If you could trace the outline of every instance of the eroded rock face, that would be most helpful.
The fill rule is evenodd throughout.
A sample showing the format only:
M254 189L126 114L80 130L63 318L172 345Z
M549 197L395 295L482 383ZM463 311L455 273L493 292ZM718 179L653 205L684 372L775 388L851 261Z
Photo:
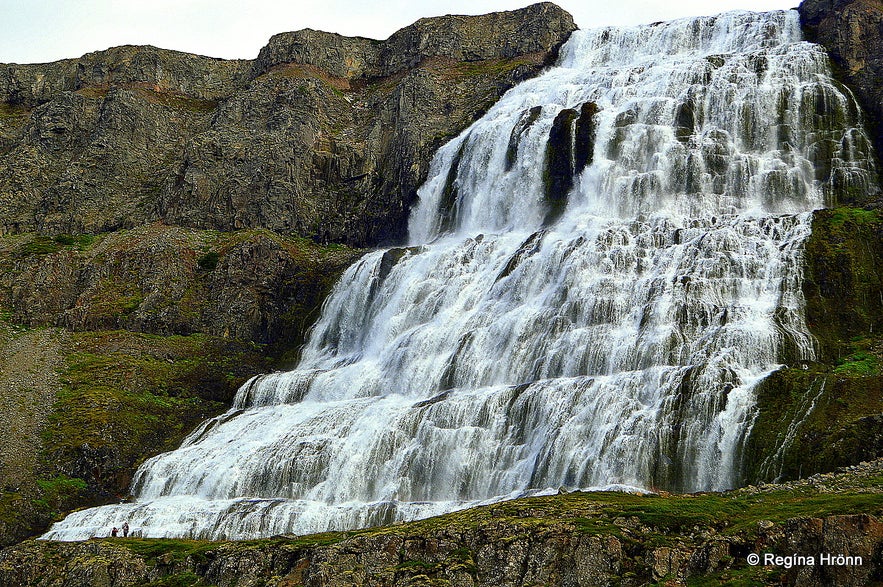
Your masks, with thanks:
M820 44L828 50L837 74L853 91L867 117L867 124L874 140L878 156L883 152L883 3L879 0L806 0L798 6L807 39Z
M479 116L507 89L538 72L555 57L558 48L575 28L571 16L553 4L541 3L514 12L422 19L382 42L308 30L275 35L254 61L224 61L147 47L121 47L51 64L0 66L0 232L97 233L132 227L157 220L186 227L225 230L261 228L328 241L366 246L403 240L409 211L435 150Z
M8 311L13 322L34 327L59 326L74 331L126 330L161 335L187 335L198 332L229 339L269 345L280 354L303 343L307 329L318 316L320 304L344 269L363 253L343 246L323 247L263 230L217 233L154 224L100 236L92 241L70 245L30 234L7 238L0 246L0 305Z

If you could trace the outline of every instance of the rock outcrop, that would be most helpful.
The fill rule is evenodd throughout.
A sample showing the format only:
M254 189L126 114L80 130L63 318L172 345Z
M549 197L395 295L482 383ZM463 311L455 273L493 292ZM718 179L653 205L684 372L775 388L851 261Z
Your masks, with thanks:
M302 537L283 537L238 543L151 539L105 539L74 543L26 542L0 552L0 582L11 587L62 585L122 587L131 585L308 586L413 586L526 587L531 585L608 586L723 584L743 585L858 586L872 583L883 569L883 499L878 481L883 462L877 460L834 475L821 475L786 486L751 487L730 493L681 496L643 496L613 493L579 493L517 500L390 527ZM751 564L750 554L782 556L780 563ZM834 555L834 562L823 562L821 555Z
M73 508L115 501L126 494L135 469L147 457L174 448L196 424L227 409L238 386L251 376L294 362L307 330L317 316L322 302L341 272L362 253L341 245L319 246L306 239L287 237L265 230L220 233L153 224L105 235L49 238L31 233L4 237L0 243L0 355L7 358L0 366L0 402L5 408L0 441L0 546L43 531L55 515Z
M106 232L160 220L170 225L221 230L264 228L325 242L369 245L403 240L409 209L427 173L431 154L485 111L507 89L538 72L555 57L558 48L575 28L571 16L553 4L541 3L520 10L479 16L448 16L421 20L381 42L309 30L275 35L254 61L226 61L146 47L120 47L46 65L0 65L0 233L35 231L50 235Z
M803 27L808 40L821 44L827 49L835 69L835 73L854 93L867 117L867 123L879 156L883 151L883 3L879 0L806 0L798 6Z
M202 333L225 338L269 345L276 355L293 350L302 343L307 329L318 316L320 305L338 277L363 252L340 245L319 246L306 239L289 238L266 230L219 233L153 224L96 237L46 237L30 234L4 238L0 245L0 303L14 323L31 327L58 326L74 331L126 330L162 335Z

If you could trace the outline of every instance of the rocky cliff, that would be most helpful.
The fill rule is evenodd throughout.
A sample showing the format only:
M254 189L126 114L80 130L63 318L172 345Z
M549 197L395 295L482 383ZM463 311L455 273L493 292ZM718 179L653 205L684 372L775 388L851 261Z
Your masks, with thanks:
M223 230L263 228L322 241L364 245L400 241L404 236L408 213L435 150L481 114L508 88L543 69L575 27L571 16L553 4L539 3L517 11L472 17L452 16L423 19L380 42L308 30L275 35L254 61L225 61L148 47L120 47L46 65L0 65L0 231L6 234L33 231L50 235L106 232L156 221L186 227Z

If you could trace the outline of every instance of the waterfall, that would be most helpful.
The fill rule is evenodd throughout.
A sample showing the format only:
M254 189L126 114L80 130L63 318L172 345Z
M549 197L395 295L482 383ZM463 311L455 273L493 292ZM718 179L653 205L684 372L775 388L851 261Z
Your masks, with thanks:
M347 270L327 301L295 371L259 376L240 388L231 411L198 427L177 450L145 461L132 484L137 501L76 512L54 526L43 538L69 541L103 534L127 520L135 535L236 539L353 528L424 517L496 500L564 488L720 490L739 484L740 446L754 416L754 385L782 364L813 359L813 340L805 325L800 285L803 244L810 232L811 211L852 190L869 188L873 175L870 151L852 95L831 78L824 50L801 40L796 11L760 14L740 12L645 26L577 31L562 49L558 66L510 90L486 115L437 152L409 223L410 246L369 253Z

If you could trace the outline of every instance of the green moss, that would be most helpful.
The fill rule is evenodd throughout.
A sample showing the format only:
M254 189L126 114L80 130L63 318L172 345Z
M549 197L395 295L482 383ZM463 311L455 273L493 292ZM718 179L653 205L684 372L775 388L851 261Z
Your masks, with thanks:
M743 457L745 483L792 479L875 458L883 443L883 428L876 417L883 413L883 375L878 371L870 374L871 365L878 369L879 359L860 352L851 356L865 360L844 361L838 367L815 365L807 369L782 369L772 374L756 388L758 413L746 442Z
M867 351L857 351L845 358L838 360L838 366L833 369L834 374L852 376L850 377L877 375L881 373L881 362L879 358L873 354Z
M189 572L178 573L160 578L145 584L144 587L200 587L206 584L195 574L188 571Z
M118 495L125 492L135 468L147 457L175 448L189 431L200 422L225 410L235 391L248 376L268 369L259 347L227 341L205 335L161 336L116 331L73 333L71 345L75 351L68 356L61 377L63 387L57 392L57 401L42 433L44 469L71 472L87 482L94 500L101 495Z
M210 251L202 256L197 260L197 265L202 269L206 271L211 271L215 269L218 263L220 256L218 252L214 251Z
M118 319L129 315L139 308L144 298L144 292L140 289L140 285L134 279L130 280L123 277L114 276L101 280L89 293L89 301L93 318L98 324L109 325L119 325Z
M17 255L21 257L33 255L45 255L57 252L63 250L76 250L81 251L86 250L94 244L99 237L92 235L72 235L62 234L54 237L39 235L33 235L25 236L26 240L19 245L17 251Z
M223 542L218 542L178 539L152 539L130 538L109 539L115 545L121 546L138 555L148 560L154 560L160 556L170 556L174 560L183 560L191 557L200 560L205 560L205 554L217 548Z
M844 207L839 207L830 211L829 221L832 227L841 228L848 223L861 226L879 222L883 219L878 210L868 210L860 208Z
M819 342L820 360L830 362L853 352L852 339L857 336L864 337L883 330L883 270L883 219L879 211L843 207L832 210L822 210L814 213L812 233L805 246L805 276L803 290L806 301L807 323Z
M97 238L95 235L83 234L75 235L61 234L54 237L55 242L65 247L81 251L86 250L96 242Z
M44 255L59 251L63 246L50 237L42 236L36 236L34 239L24 243L19 247L18 252L19 256Z
M366 538L396 536L405 540L444 537L448 541L472 532L479 537L491 536L496 545L528 541L548 531L554 533L583 532L586 527L600 535L617 536L628 556L662 545L676 546L694 541L697 534L715 533L735 537L732 544L749 544L757 538L761 521L779 524L791 519L834 515L865 514L877 516L883 514L883 494L879 492L880 475L848 478L850 488L822 493L809 484L790 489L661 496L644 496L612 492L584 493L528 498L456 512L415 522L348 532L335 532L295 538L274 538L241 542L217 542L158 539L121 539L114 542L151 561L169 555L175 560L198 560L214 549L234 550L297 551L337 544L354 537ZM451 549L442 562L432 562L416 558L405 558L390 570L427 581L436 580L441 572L456 569L474 574L476 570L474 551L462 544ZM722 568L709 577L692 579L691 585L731 584L746 585L760 578L778 576L770 570L747 566L741 557L725 557ZM651 573L647 568L638 574Z
M36 508L43 511L50 517L55 518L72 503L81 497L87 488L87 484L82 478L72 478L61 474L49 479L37 479L36 483L39 489L38 497L33 502Z
M747 566L740 568L728 568L720 572L701 576L693 576L687 579L687 587L755 587L762 585L778 584L783 569L774 567L752 566Z

